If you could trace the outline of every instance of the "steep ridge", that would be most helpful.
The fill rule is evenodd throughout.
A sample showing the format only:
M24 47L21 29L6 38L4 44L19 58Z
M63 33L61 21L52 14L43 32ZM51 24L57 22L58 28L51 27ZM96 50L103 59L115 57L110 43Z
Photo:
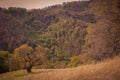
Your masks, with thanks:
M81 54L83 57L84 60L86 56L87 59L91 58L97 60L104 60L102 59L106 58L116 55L120 53L120 27L119 25L120 21L119 17L120 19L120 15L119 12L120 14L119 1L117 0L108 0L110 1L106 0L102 1L102 0L95 1L93 0L93 3L90 3L91 9L90 11L94 13L96 18L96 23L92 25L88 25L88 33L86 37L86 41L84 42L86 42L83 48L83 55Z

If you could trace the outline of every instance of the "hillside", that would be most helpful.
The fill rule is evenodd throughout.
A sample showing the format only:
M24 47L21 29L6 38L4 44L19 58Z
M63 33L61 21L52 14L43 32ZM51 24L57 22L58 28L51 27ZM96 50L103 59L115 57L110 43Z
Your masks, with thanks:
M100 63L87 65L74 68L62 69L45 69L47 70L43 69L33 69L33 73L29 74L27 73L23 70L12 72L7 73L0 75L0 80L120 80L120 62L119 64L120 60L120 57L114 57L116 58L109 59Z
M34 54L39 57L39 62L43 60L43 63L39 63L40 65L36 67L39 68L60 68L73 67L78 66L84 64L97 63L98 61L102 61L105 59L116 56L120 54L120 1L118 0L93 0L89 1L77 1L66 3L61 4L63 5L58 5L50 6L46 8L42 9L37 9L27 10L23 8L13 8L13 7L6 9L0 8L0 66L1 72L3 72L15 70L19 69L18 62L14 60L15 53L17 54L16 49L22 49L20 48L22 47L27 49L28 48L32 51L29 53L37 53L41 55ZM27 44L27 47L23 44ZM14 66L14 62L16 63ZM15 69L13 68L15 65ZM17 50L19 52L21 51ZM22 50L25 51L27 50Z

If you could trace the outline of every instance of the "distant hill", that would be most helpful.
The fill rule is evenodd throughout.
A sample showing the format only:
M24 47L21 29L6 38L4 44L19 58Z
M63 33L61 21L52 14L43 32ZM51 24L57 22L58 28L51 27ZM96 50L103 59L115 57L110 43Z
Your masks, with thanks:
M34 48L38 45L43 45L41 46L46 47L50 50L48 55L49 61L55 65L54 68L62 68L68 66L75 66L81 63L81 64L93 62L100 61L113 56L120 54L120 4L119 6L120 2L119 0L92 0L90 1L82 2L78 1L66 3L64 3L61 5L56 5L52 6L42 9L37 9L27 10L23 8L13 8L13 7L6 9L0 8L0 50L3 51L8 51L12 53L13 52L15 48L17 48L23 44L27 43L28 44Z

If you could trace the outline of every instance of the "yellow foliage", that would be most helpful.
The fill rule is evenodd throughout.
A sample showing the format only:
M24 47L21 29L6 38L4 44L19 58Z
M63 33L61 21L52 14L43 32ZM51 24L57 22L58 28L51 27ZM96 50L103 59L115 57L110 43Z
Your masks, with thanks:
M21 67L25 67L25 65L28 66L28 65L32 65L32 61L34 58L32 54L33 54L33 50L32 47L28 46L30 45L25 44L21 46L20 47L15 49L14 52L14 57L17 61L18 60L19 63Z

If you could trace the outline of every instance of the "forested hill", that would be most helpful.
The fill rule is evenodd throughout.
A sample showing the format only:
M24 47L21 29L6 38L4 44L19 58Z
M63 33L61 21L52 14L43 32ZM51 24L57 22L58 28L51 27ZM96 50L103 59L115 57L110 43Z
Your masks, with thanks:
M54 63L54 67L56 68L58 67L75 66L79 64L88 63L95 61L99 61L112 56L117 55L120 53L120 4L119 0L93 0L89 1L78 1L66 3L61 4L63 5L58 5L50 6L46 8L42 9L37 9L27 10L23 8L15 8L11 7L7 9L0 8L0 50L3 51L9 51L11 54L17 48L22 45L27 43L30 46L34 49L39 45L40 45L49 49L49 53L47 55L48 58L51 63Z

